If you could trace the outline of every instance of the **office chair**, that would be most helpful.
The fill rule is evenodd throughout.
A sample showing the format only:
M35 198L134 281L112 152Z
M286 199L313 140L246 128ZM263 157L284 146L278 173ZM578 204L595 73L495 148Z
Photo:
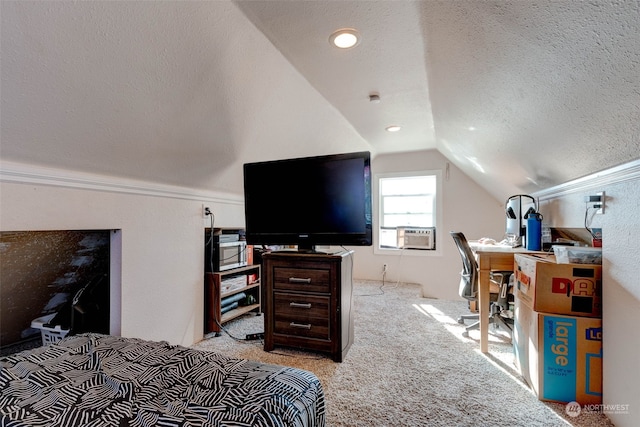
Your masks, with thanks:
M479 272L477 263L472 250L466 238L462 232L450 232L461 256L463 267L460 274L459 295L471 302L473 301L478 302L478 286ZM490 281L498 286L499 291L490 293L490 302L491 308L490 313L489 324L502 325L507 331L511 332L512 328L513 319L505 315L509 309L509 298L510 300L509 284L512 271L490 271ZM470 330L479 329L479 314L471 314L467 315L461 315L458 319L458 323L464 324L466 320L475 320L474 323L466 327L463 336L467 337Z
M491 302L490 318L490 322L496 327L500 326L511 335L514 323L512 306L514 302L514 297L511 291L514 285L513 281L511 280L514 276L512 271L492 271L490 274L490 280L499 287L499 293L497 294L496 301Z

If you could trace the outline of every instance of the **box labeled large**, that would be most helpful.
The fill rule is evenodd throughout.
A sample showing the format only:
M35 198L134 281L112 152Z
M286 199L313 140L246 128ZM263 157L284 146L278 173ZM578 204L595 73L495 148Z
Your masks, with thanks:
M540 400L567 402L575 401L581 404L600 404L602 400L602 319L542 313L534 311L520 299L515 299L515 316L513 342L516 365L522 375Z
M553 255L530 255L516 254L514 258L514 272L516 280L514 294L535 311L549 313L565 314L576 316L601 317L602 310L601 301L602 290L601 273L601 265L571 264L558 264Z

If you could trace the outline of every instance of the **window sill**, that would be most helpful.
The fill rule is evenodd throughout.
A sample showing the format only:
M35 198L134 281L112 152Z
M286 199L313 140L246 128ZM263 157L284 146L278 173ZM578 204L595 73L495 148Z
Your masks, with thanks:
M402 256L421 257L425 257L442 256L441 250L437 248L434 250L408 249L404 249L384 248L374 247L374 254L379 255Z

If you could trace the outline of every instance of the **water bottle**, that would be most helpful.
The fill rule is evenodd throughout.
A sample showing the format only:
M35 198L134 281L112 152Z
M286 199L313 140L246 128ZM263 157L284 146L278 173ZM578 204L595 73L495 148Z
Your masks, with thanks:
M539 213L529 213L527 217L526 242L526 250L541 251L542 229L542 222L543 216Z

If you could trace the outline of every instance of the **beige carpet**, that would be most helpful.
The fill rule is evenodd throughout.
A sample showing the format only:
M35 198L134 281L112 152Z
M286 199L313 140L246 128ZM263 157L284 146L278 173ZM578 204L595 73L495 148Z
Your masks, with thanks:
M462 338L462 326L456 322L457 315L467 311L465 302L420 298L420 288L416 285L382 286L381 282L357 281L354 286L354 302L355 340L343 363L335 363L323 354L277 347L272 353L263 352L261 341L243 341L247 333L263 332L263 316L246 315L225 325L226 332L222 336L205 339L193 347L231 356L296 367L313 372L320 378L327 398L328 421L329 426L523 426L613 426L603 414L583 411L577 418L565 414L565 405L539 401L515 371L511 345L503 335L490 335L489 355L482 355L478 350L479 332L472 331L469 338Z

